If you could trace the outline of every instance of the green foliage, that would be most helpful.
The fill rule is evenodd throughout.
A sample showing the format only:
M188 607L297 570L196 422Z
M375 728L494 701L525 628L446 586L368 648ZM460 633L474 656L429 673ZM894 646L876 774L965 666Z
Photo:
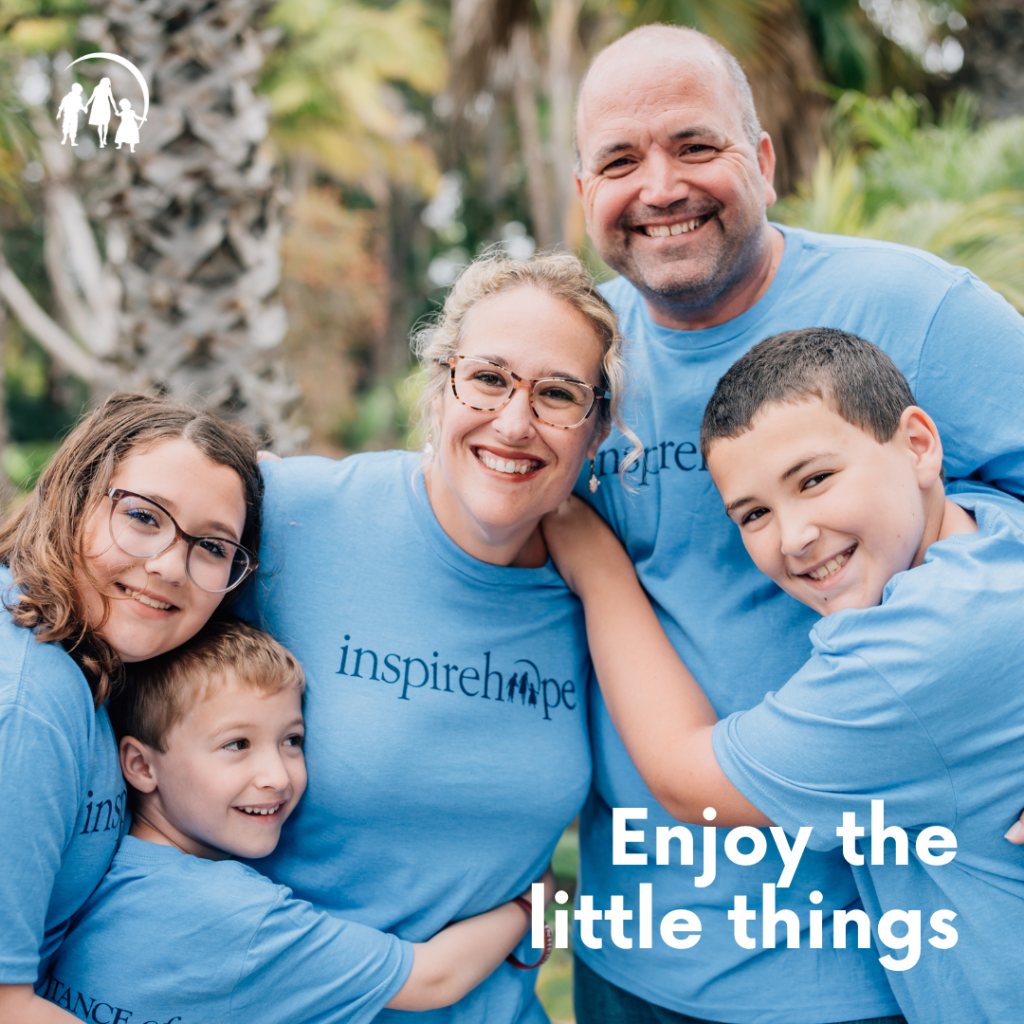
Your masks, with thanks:
M841 95L836 105L833 147L823 151L812 179L799 189L797 196L777 204L772 215L780 221L816 230L884 239L925 249L955 264L966 266L1024 312L1024 117L978 125L974 103L965 95L959 96L936 118L926 101L896 89L891 98L873 99L855 91Z
M422 124L406 102L403 89L425 94L440 92L447 72L443 39L431 25L425 8L416 0L402 0L386 8L348 0L278 0L269 23L283 33L276 55L268 62L261 89L272 102L275 139L288 152L306 154L322 170L338 180L381 194L385 181L400 182L429 195L438 179L433 153L415 137Z

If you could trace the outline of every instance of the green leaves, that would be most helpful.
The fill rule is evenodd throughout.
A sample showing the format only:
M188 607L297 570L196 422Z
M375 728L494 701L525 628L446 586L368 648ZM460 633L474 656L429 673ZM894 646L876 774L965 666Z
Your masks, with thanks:
M794 197L776 205L772 215L782 222L818 230L882 239L918 247L970 269L1024 312L1024 117L977 125L974 103L966 96L958 96L936 121L927 102L897 90L891 98L873 99L850 91L837 98L833 148L821 152L815 172Z

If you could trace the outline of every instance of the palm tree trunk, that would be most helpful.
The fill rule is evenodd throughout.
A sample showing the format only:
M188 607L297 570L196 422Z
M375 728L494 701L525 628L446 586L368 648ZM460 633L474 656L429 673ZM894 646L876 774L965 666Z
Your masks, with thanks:
M290 421L300 393L285 375L279 352L288 324L276 294L280 280L281 188L265 143L268 126L268 106L252 92L268 45L256 23L270 6L269 0L152 0L144 5L127 0L107 0L102 26L92 21L89 33L98 50L120 53L139 67L151 87L152 101L136 154L106 148L82 169L93 173L87 205L105 243L108 262L124 293L114 350L108 357L116 372L116 386L149 387L244 421L284 454L298 448L304 436ZM116 97L135 96L137 86L118 66L108 67Z

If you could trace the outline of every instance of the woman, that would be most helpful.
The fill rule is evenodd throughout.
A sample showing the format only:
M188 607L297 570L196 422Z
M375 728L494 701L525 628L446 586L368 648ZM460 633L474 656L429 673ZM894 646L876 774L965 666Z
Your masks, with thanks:
M192 637L253 568L259 543L262 485L253 441L243 429L170 401L137 395L113 395L65 441L24 506L0 531L0 777L3 781L6 819L0 838L0 1020L31 1024L73 1019L67 1013L33 994L72 917L97 885L115 852L125 814L125 790L105 701L122 663L151 659Z
M428 455L386 451L342 460L289 459L266 466L268 534L263 545L264 570L255 589L260 620L296 653L306 668L309 788L274 854L255 865L305 898L336 913L420 942L448 923L497 905L521 891L542 872L562 831L579 811L591 782L585 695L589 669L581 610L547 560L539 519L564 500L605 435L622 388L620 343L614 315L574 256L559 254L522 262L489 256L469 267L455 284L438 324L422 341L421 354L430 374L428 402L434 431ZM504 965L459 1004L422 1019L495 1024L547 1020L534 994L534 974ZM517 954L531 964L539 954L527 944ZM381 1021L403 1016L387 1010Z
M110 79L104 76L96 87L86 105L86 109L91 108L88 124L97 127L99 135L99 148L105 148L109 125L116 104L112 93Z

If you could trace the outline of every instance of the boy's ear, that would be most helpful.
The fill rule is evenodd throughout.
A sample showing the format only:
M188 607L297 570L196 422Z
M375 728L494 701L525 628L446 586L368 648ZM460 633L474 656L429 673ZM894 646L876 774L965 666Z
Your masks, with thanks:
M151 793L157 789L157 777L152 748L133 737L126 736L120 741L119 749L122 771L127 783L140 792Z
M905 443L913 458L919 485L925 491L941 479L943 455L942 443L935 423L924 410L916 406L910 406L903 411L897 433Z

